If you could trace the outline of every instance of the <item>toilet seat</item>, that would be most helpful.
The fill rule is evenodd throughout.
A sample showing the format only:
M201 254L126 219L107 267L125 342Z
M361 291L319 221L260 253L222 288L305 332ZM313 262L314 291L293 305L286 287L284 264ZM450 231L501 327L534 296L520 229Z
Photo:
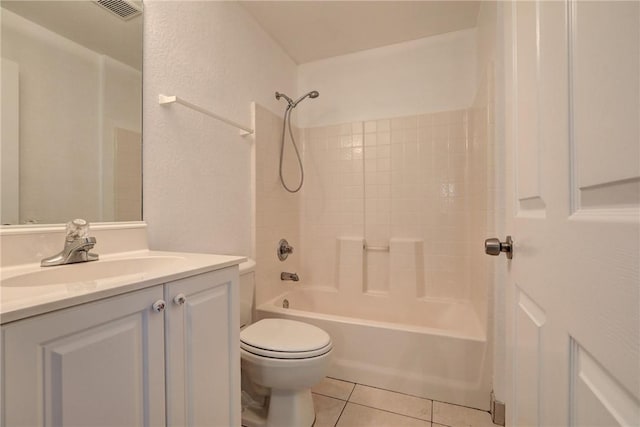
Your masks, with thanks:
M241 348L246 351L265 358L286 359L302 359L320 356L328 352L332 349L331 339L325 331L312 325L287 319L263 319L242 330L240 336Z

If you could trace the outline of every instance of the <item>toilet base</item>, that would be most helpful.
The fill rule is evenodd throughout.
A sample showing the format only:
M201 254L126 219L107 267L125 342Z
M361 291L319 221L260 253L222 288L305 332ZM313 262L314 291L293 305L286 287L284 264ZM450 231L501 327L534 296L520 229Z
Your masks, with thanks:
M267 419L265 410L258 410L251 408L247 408L242 411L241 423L242 427L266 427L266 423Z
M263 409L246 408L242 414L242 425L245 427L312 427L315 421L315 413L310 389L298 390L273 390L272 388L267 411Z

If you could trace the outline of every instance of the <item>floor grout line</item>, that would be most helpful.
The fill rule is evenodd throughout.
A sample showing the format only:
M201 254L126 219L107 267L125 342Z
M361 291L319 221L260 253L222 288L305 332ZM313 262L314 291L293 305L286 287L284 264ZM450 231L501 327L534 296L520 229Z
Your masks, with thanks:
M339 415L335 422L334 427L336 427L339 422L342 415L347 405L348 401L343 401L344 403L342 410L341 410Z
M376 407L354 402L346 402L348 403L380 411L400 416L417 420L431 423L432 421L428 419L419 418L412 416L392 411Z
M412 394L401 392L391 390L380 387L373 386L365 384L358 383L354 383L354 384L364 386L362 387L367 387L385 391L402 395L416 398L421 399L429 400L433 401L434 399L429 398ZM446 403L448 402L444 402L442 403ZM344 380L339 380L342 381ZM462 405L457 405L460 406ZM474 409L476 408L471 408Z
M490 411L477 408L469 406L439 400L427 397L424 397L416 395L387 389L380 387L373 386L365 384L348 381L332 377L326 377L339 381L349 383L356 385L360 385L364 387L367 387L389 392L420 399L429 400L433 403L436 402L455 406L469 409L486 413L490 413ZM355 386L349 396L350 399L352 393L355 388Z
M477 408L458 404L449 402L432 399L431 398L432 402L436 402L449 405L455 406L472 410L487 413L491 414L489 410L484 410Z
M433 415L434 407L434 402L435 401L431 400L431 410L430 412L431 416L431 420L430 420L433 425L433 417L434 413Z
M336 427L341 417L345 410L350 398L354 391L356 386L356 383L351 383L352 385L352 389L348 396L346 401L343 402L345 402L341 411L334 425L334 427Z
M342 401L345 402L347 402L347 400L333 396L326 394L325 394L318 392L312 391L312 394L318 395L329 398Z
M344 403L339 415L333 427L337 427L338 424L348 404L356 405L408 418L430 423L432 427L440 427L451 427L444 424L434 422L434 408L436 402L443 404L454 406L480 412L489 413L489 411L453 403L427 398L406 393L398 392L382 388L339 379L340 378L326 377L334 380L352 384L352 388L346 400L333 396L326 395L321 393L314 393L322 396L338 400ZM429 419L418 418L413 416L376 407L351 401L355 389L358 385L397 394L424 400L427 400L431 402L431 411Z
M351 392L350 392L348 397L347 398L347 402L349 402L351 397L352 396L354 391L355 391L355 389L358 384L356 383L352 383L353 385Z

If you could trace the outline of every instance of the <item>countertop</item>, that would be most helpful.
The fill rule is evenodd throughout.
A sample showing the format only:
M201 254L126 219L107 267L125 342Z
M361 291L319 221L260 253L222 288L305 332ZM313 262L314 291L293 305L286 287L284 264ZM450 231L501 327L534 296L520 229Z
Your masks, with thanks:
M25 318L149 287L203 273L237 265L247 259L245 257L207 254L140 250L100 256L98 261L52 267L41 267L37 264L26 264L0 269L0 277L3 282L0 286L0 323L4 324ZM83 277L82 269L93 268L86 265L101 263L104 271L109 269L109 263L115 265L122 260L133 260L126 263L132 264L139 258L157 258L153 268L142 271L125 271L121 274L97 279L66 280L53 284L49 283L38 286L26 286L11 284L19 276L37 273L45 270L59 276L74 276ZM53 270L67 269L58 273Z

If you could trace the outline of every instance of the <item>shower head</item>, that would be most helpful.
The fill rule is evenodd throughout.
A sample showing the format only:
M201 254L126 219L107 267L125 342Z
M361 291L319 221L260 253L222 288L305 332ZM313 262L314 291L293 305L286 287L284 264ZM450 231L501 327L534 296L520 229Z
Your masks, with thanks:
M299 102L300 103L303 100L308 97L311 98L316 98L320 95L318 91L311 91L304 95L294 102L293 100L283 93L277 92L275 92L275 96L278 101L280 98L284 98L288 103L288 107L291 108L295 108Z
M296 101L295 101L292 106L294 109L297 105L299 103L303 100L308 97L311 98L315 98L319 97L319 92L314 90L315 91L311 91L301 97Z

